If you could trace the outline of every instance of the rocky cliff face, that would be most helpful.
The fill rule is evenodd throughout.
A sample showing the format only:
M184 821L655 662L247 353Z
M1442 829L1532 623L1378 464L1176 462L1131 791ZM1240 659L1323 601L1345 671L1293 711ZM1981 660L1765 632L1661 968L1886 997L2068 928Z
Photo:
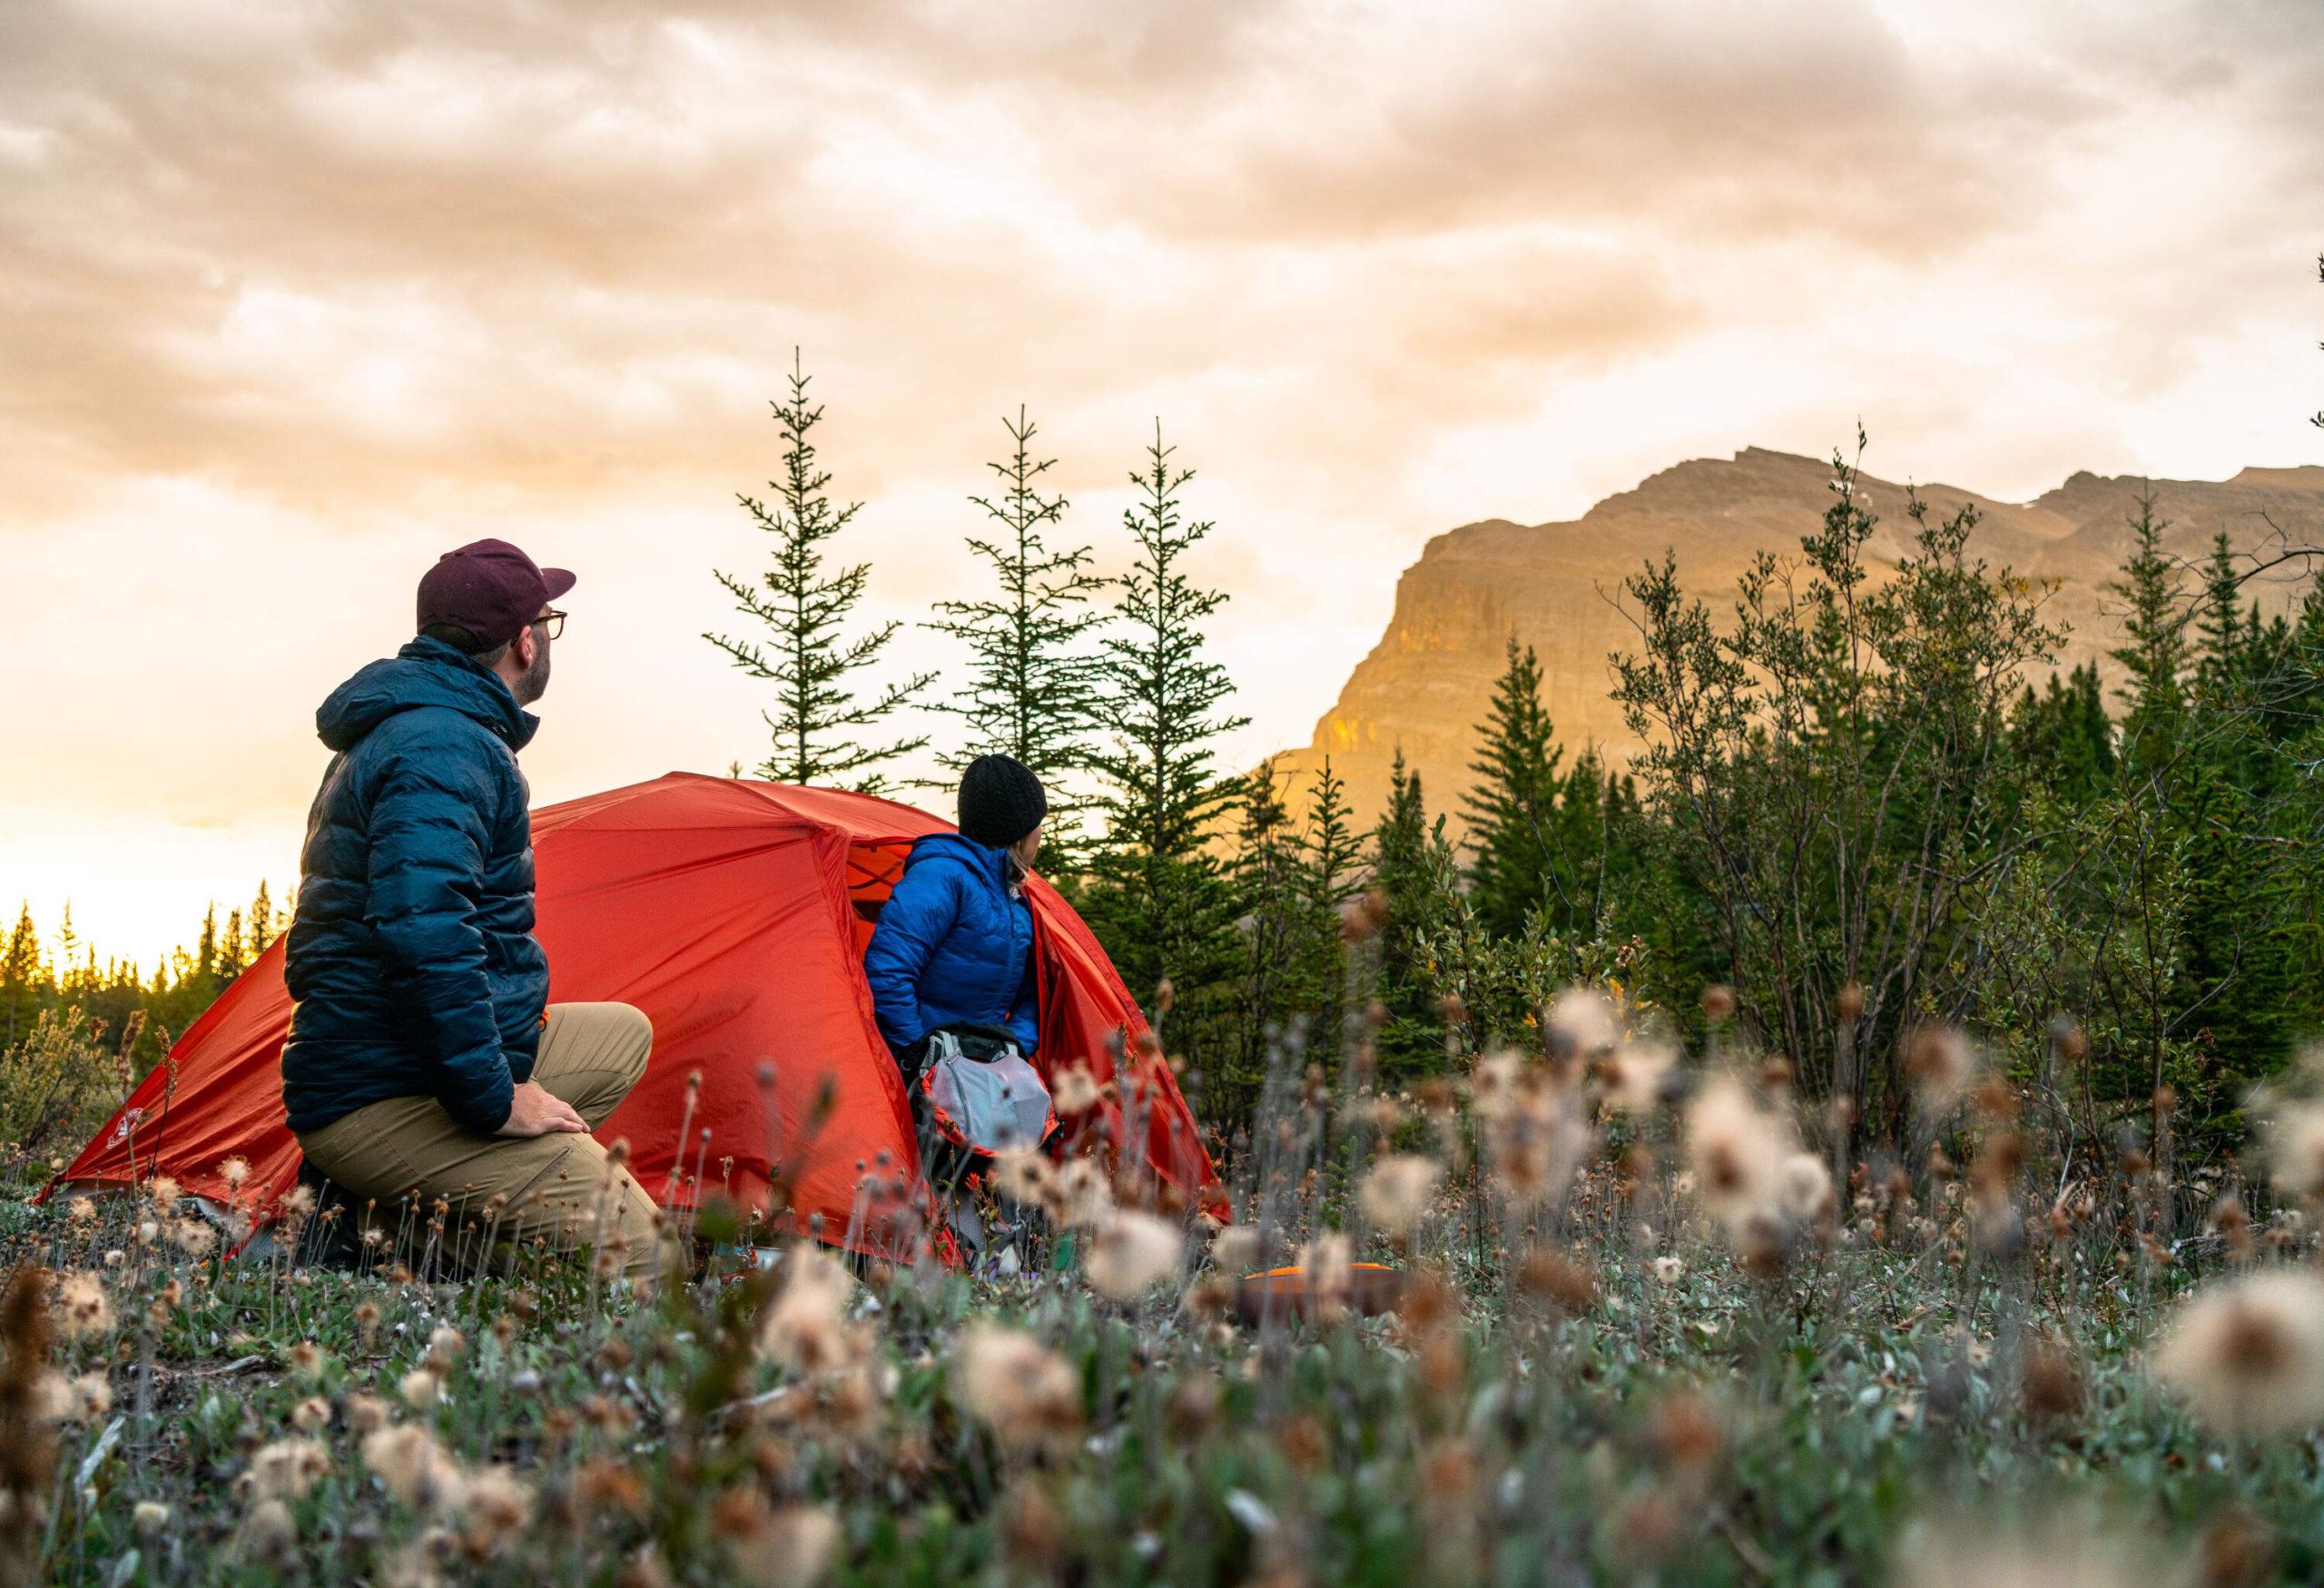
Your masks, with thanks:
M1422 774L1428 807L1460 823L1459 802L1509 636L1536 646L1544 667L1546 702L1567 745L1596 744L1609 757L1627 757L1640 748L1610 697L1610 654L1635 646L1621 585L1649 559L1675 551L1683 587L1723 616L1732 609L1736 579L1760 549L1794 554L1830 502L1828 462L1751 448L1729 459L1686 461L1595 506L1576 521L1527 526L1491 519L1438 535L1400 578L1393 614L1382 639L1354 672L1307 745L1285 754L1276 764L1302 791L1326 755L1348 784L1354 808L1366 822L1384 805L1392 760L1398 748ZM1946 484L1921 486L1919 495L1941 516L1972 501L1983 515L1971 547L1990 565L2056 584L2046 611L2072 630L2061 664L2099 658L2119 640L2105 584L2115 577L2132 537L2126 523L2142 489L2152 488L2174 552L2199 558L2222 528L2243 547L2269 536L2269 519L2307 544L2324 543L2324 467L2247 470L2225 482L2115 479L2080 472L2032 504L2004 504ZM1881 522L1868 550L1876 571L1890 570L1912 540L1905 488L1866 476L1862 494ZM2285 586L2254 587L2263 602L2286 600Z

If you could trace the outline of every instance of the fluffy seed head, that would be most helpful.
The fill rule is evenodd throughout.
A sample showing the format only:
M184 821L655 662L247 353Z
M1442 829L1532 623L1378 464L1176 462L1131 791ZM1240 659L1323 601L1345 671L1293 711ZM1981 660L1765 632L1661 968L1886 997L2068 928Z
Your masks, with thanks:
M2306 1201L2324 1198L2324 1105L2302 1104L2285 1109L2267 1135L2267 1164L2271 1181L2282 1194Z
M1561 994L1550 1009L1548 1024L1552 1052L1561 1057L1590 1057L1613 1046L1620 1033L1620 1011L1611 999L1599 988L1585 985L1571 987Z
M1686 1115L1687 1147L1696 1189L1708 1213L1737 1238L1756 1220L1782 1210L1786 1165L1795 1148L1787 1123L1757 1106L1740 1082L1727 1075L1709 1080L1690 1103Z
M113 1326L113 1309L102 1278L93 1271L77 1271L65 1275L54 1292L58 1330L67 1338L109 1333Z
M326 1446L310 1438L292 1437L270 1443L255 1453L241 1480L249 1494L261 1500L298 1501L331 1468Z
M1068 1117L1083 1113L1098 1105L1102 1094L1101 1087L1087 1062L1078 1062L1065 1068L1054 1077L1052 1087L1052 1104L1059 1117Z
M424 1427L409 1424L379 1428L366 1435L359 1447L364 1465L379 1478L400 1504L421 1512L456 1508L465 1494L465 1478L458 1465Z
M1131 1301L1157 1285L1177 1277L1183 1261L1185 1240L1178 1227L1143 1212L1118 1211L1099 1224L1089 1238L1084 1269L1088 1285L1100 1294L1118 1301Z
M2324 1278L2304 1270L2274 1269L2208 1284L2181 1307L2154 1358L2159 1376L2188 1399L2199 1418L2220 1434L2260 1435L2298 1433L2324 1421Z
M1069 1366L1031 1336L1000 1325L972 1323L962 1334L954 1354L957 1392L964 1406L1006 1443L1021 1446L1049 1443L1078 1432L1081 1419L1081 1382Z
M1414 1154L1397 1154L1379 1159L1365 1175L1358 1189L1358 1208L1367 1223L1397 1237L1406 1237L1426 1210L1443 1172L1441 1165L1433 1159Z
M812 1374L838 1367L859 1355L844 1314L854 1284L843 1267L819 1248L800 1246L788 1256L785 1283L762 1317L759 1336L760 1353L794 1373Z

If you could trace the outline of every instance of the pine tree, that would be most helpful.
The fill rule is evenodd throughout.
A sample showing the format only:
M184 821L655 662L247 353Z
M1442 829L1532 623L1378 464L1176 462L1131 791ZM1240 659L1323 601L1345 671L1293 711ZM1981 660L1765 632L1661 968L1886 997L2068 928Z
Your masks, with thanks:
M1462 801L1471 821L1471 895L1473 909L1489 932L1506 936L1519 935L1535 912L1571 914L1571 901L1565 891L1571 870L1559 848L1561 751L1540 695L1541 675L1536 653L1510 636L1505 671L1496 683L1479 757L1469 765L1477 781Z
M1312 1012L1321 990L1318 922L1305 883L1301 838L1284 800L1273 761L1244 780L1233 881L1241 902L1242 957L1233 1072L1228 1079L1230 1112L1236 1113L1256 1095L1265 1076L1269 1046L1284 1038L1293 1019Z
M1100 663L1087 644L1106 617L1088 604L1107 582L1089 571L1092 553L1088 547L1055 550L1043 537L1061 522L1068 504L1062 496L1043 495L1039 480L1056 460L1034 459L1030 448L1038 429L1021 409L1016 420L1002 420L1013 445L1008 460L988 465L1002 484L997 498L971 497L997 528L990 537L970 537L968 546L995 574L1000 594L985 599L938 603L941 618L926 626L964 642L970 652L969 677L953 700L935 707L963 718L964 745L939 758L956 773L978 755L994 751L1010 755L1039 776L1050 793L1050 815L1044 844L1045 870L1071 854L1072 827L1057 797L1061 775L1084 767L1096 714Z
M268 885L262 879L259 884L246 918L248 932L246 962L254 962L271 944L275 933L275 912Z
M2110 654L2123 666L2128 678L2120 692L2128 707L2123 725L2122 761L2138 774L2151 775L2167 766L2176 753L2185 706L2185 675L2188 658L2179 568L2162 547L2162 538L2170 522L2154 518L2155 498L2151 492L2140 497L2137 515L2131 522L2134 538L2132 557L2108 590L2127 602L2123 623L2125 644Z
M1223 667L1206 657L1202 624L1227 597L1193 584L1183 564L1215 525L1185 518L1178 495L1194 474L1173 466L1158 427L1144 469L1130 477L1139 494L1123 519L1137 552L1131 569L1118 581L1113 624L1102 647L1097 683L1114 741L1090 758L1100 783L1104 831L1089 872L1095 885L1085 910L1130 986L1141 994L1167 978L1191 993L1219 981L1234 962L1234 895L1221 860L1206 846L1219 812L1241 794L1241 780L1218 771L1216 742L1248 720L1222 711L1233 687Z
M737 496L756 527L773 538L771 567L755 580L715 572L740 612L765 626L769 638L742 639L710 633L704 636L750 676L774 685L774 706L762 714L773 735L772 752L757 769L763 777L791 784L843 783L864 792L880 792L885 779L868 769L925 746L925 735L868 746L853 737L913 700L935 677L930 673L882 688L868 702L857 700L852 676L875 665L901 624L891 620L849 641L842 629L867 590L868 563L826 570L827 545L850 524L862 504L836 508L826 492L832 476L818 468L811 435L824 409L808 401L809 379L795 356L788 399L772 404L783 445L782 478L769 483L775 495L773 508L747 495Z
M1378 938L1378 995L1386 1015L1380 1039L1383 1070L1393 1076L1411 1077L1432 1070L1443 1058L1443 1030L1430 939L1447 925L1453 915L1456 864L1442 816L1432 824L1427 816L1419 773L1408 770L1400 747L1393 762L1390 802L1375 830L1374 885L1384 899L1383 918Z
M13 1045L31 1026L39 1006L38 999L44 979L42 952L27 900L21 904L19 919L0 950L0 1001L5 1001L6 1044Z
M1316 935L1319 962L1315 1022L1310 1031L1310 1047L1326 1054L1338 1052L1348 1004L1348 953L1339 928L1343 911L1367 885L1363 834L1354 827L1344 784L1326 755L1310 786L1308 816L1301 840L1301 885Z

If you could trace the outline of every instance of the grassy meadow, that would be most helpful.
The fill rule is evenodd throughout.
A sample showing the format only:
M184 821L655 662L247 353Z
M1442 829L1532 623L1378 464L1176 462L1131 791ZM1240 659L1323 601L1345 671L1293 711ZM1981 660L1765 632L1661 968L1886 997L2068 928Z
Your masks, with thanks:
M698 1261L649 1295L597 1277L587 1259L516 1252L491 1278L445 1280L428 1256L489 1237L408 1208L353 1269L303 1261L302 1205L235 1258L250 1209L201 1209L162 1181L124 1197L9 1200L0 1384L0 1544L20 1580L113 1585L228 1583L2094 1583L2309 1581L2324 1570L2324 1492L2311 1429L2324 1413L2324 1286L2300 1197L2324 1184L2323 1119L2284 1099L2272 1139L2273 1189L2209 1171L2183 1185L2142 1151L2105 1164L2053 1157L2043 1098L2007 1085L1957 1033L1925 1031L1906 1058L1920 1100L1908 1141L1861 1153L1836 1185L1826 1131L1795 1107L1786 1071L1720 1045L1682 1053L1594 992L1561 1000L1535 1053L1492 1052L1407 1096L1382 1093L1360 1055L1332 1079L1280 1053L1249 1149L1231 1169L1236 1224L1220 1231L1102 1156L1004 1164L1000 1181L1047 1218L1019 1272L970 1277L931 1262L843 1260L714 1204L679 1231ZM1268 1266L1302 1269L1295 1305L1236 1281ZM12 1172L28 1195L45 1170L20 1155Z

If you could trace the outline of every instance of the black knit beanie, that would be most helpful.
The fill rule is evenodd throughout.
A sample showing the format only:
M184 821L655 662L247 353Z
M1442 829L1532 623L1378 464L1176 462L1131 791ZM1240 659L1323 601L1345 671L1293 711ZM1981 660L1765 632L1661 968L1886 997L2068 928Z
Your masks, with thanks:
M978 757L965 769L959 789L959 829L963 835L990 848L1008 848L1029 834L1047 814L1046 796L1040 781L1030 770L1009 756L994 754Z

